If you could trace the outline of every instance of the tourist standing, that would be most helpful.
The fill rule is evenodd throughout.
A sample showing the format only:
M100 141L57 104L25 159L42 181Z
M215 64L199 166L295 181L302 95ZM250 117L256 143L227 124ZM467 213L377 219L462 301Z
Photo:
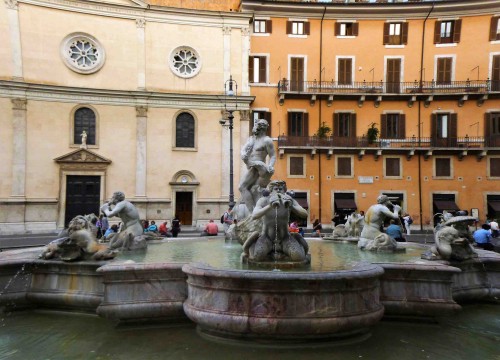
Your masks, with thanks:
M108 217L104 214L102 214L100 218L101 228L101 234L104 235L105 233L109 228L109 224Z
M405 213L405 215L403 217L404 226L406 230L406 234L409 235L410 235L410 226L413 222L412 218L411 217L408 213Z
M230 206L227 211L224 212L223 217L223 223L224 233L226 233L231 225L233 224L234 220L232 215L231 214L232 209Z
M177 213L172 221L172 235L175 239L178 235L178 234L181 230L181 223L179 219Z

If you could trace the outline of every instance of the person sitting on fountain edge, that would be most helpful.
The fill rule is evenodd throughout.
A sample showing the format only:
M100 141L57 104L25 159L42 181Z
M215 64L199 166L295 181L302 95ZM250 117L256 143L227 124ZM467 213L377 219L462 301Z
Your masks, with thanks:
M396 225L396 221L393 219L390 220L390 225L387 227L386 232L390 237L394 239L398 242L405 242L405 240L403 236L401 231L401 227L398 225Z

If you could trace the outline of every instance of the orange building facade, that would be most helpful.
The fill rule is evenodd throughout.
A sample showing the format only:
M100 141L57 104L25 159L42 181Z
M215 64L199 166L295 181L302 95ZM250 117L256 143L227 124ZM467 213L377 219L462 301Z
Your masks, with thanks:
M277 152L276 177L287 181L288 188L295 191L298 199L309 207L309 223L317 218L328 225L336 212L341 218L354 211L366 210L380 194L387 194L413 217L415 228L432 228L436 212L466 210L481 221L500 216L500 1L460 1L385 3L291 2L242 0L241 11L253 15L248 75L252 94L256 98L252 105L252 119L265 117L271 124L271 136L275 139Z

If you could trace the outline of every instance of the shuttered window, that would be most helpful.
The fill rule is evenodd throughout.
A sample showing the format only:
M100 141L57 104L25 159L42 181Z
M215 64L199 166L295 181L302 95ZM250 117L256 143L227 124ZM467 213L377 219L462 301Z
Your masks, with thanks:
M74 114L74 129L73 144L82 144L82 134L84 130L87 134L86 145L96 145L96 116L93 110L87 107L83 107L76 110Z
M304 174L304 157L290 156L289 161L290 166L289 171L289 175L294 176L303 176Z
M436 21L434 31L434 44L453 43L459 43L461 35L461 21L463 21L459 19L457 20Z
M350 157L337 157L337 176L352 176L351 159Z
M288 136L308 136L308 114L300 112L289 112L288 115Z
M195 148L195 122L194 118L191 114L187 113L182 113L177 116L176 122L176 147L187 148Z
M489 159L489 168L490 172L489 176L492 177L500 177L500 158L493 158L493 157Z
M335 24L335 36L358 36L359 28L359 24L357 23L345 22L347 23L338 22L336 23Z
M384 32L383 41L384 45L403 45L407 44L408 34L408 30L409 26L408 23L401 23L384 23Z
M451 175L451 162L450 158L435 158L435 176L438 177L450 177Z
M352 59L350 58L339 58L338 61L338 84L341 85L352 85Z
M392 158L389 157L385 158L385 176L388 177L400 177L401 175L400 158Z
M253 32L257 34L258 33L272 33L272 21L270 20L265 20L255 19L253 25Z
M392 139L405 139L405 114L381 114L381 138Z
M266 69L267 71L267 58L264 56L250 56L249 63L249 83L267 83Z
M489 40L492 41L499 40L500 38L500 31L499 24L500 24L498 16L494 16L491 18L490 25L490 29Z
M287 34L292 35L309 35L310 33L310 23L306 21L287 21L287 26L286 28Z
M435 82L439 85L444 85L451 84L452 78L452 73L453 59L451 58L438 58L437 61L437 82Z
M356 114L348 113L335 113L334 116L334 135L338 137L356 137Z

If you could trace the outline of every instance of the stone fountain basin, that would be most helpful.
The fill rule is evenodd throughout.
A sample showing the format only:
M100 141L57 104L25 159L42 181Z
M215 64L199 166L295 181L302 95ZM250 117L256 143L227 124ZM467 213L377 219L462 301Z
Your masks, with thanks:
M184 304L184 311L191 320L198 324L199 330L207 334L238 339L264 339L268 341L305 340L310 341L351 336L366 333L368 328L380 320L385 310L379 300L380 285L379 278L384 272L382 267L371 264L357 266L349 270L341 270L333 272L311 272L256 271L244 270L235 271L213 268L207 265L197 263L183 265L183 272L187 274L188 297Z

